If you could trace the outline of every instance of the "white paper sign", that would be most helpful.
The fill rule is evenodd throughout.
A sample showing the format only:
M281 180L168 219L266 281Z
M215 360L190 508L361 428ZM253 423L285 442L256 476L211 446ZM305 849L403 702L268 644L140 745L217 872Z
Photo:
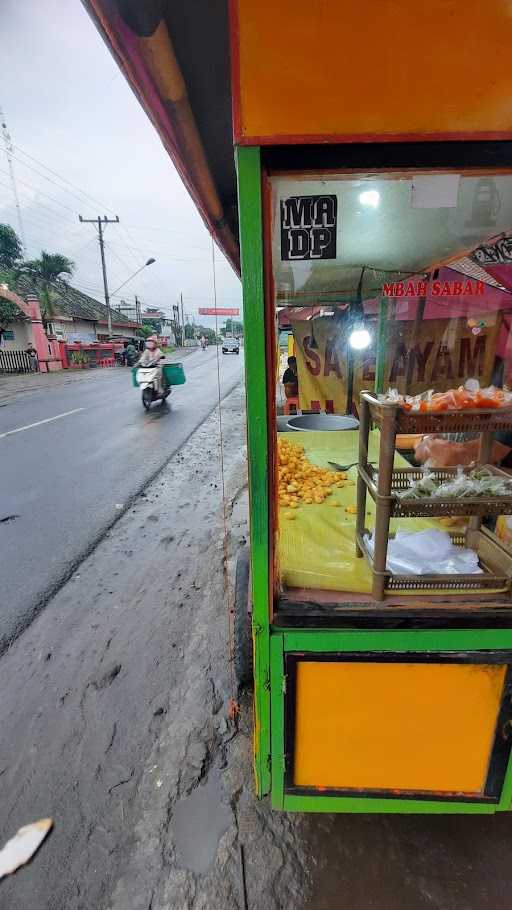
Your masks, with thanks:
M411 191L411 207L424 209L453 208L457 207L460 174L441 174L431 175L416 175L413 179Z

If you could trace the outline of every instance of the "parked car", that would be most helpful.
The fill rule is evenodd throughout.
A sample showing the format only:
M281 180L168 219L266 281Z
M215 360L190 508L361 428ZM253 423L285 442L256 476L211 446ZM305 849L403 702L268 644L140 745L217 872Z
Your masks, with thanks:
M240 343L238 339L234 338L227 338L223 340L222 347L222 354L232 353L239 354L240 347Z

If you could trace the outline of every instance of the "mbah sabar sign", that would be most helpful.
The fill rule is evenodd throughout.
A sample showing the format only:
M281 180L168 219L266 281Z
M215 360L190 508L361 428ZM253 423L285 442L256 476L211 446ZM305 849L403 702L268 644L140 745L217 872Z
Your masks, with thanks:
M430 283L426 281L391 282L383 284L382 295L386 297L424 297L428 296L438 297L481 296L485 294L485 283L479 280L467 280L461 281L434 281Z
M337 210L337 195L320 195L318 196L292 196L280 201L281 231L281 260L319 260L336 258Z

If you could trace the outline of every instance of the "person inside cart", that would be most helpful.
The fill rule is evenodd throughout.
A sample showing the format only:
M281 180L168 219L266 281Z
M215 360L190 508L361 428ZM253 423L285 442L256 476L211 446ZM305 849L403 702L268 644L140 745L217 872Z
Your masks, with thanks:
M293 398L298 396L298 385L297 362L295 356L292 356L287 359L288 366L283 375L282 381L284 386L285 394L286 398Z

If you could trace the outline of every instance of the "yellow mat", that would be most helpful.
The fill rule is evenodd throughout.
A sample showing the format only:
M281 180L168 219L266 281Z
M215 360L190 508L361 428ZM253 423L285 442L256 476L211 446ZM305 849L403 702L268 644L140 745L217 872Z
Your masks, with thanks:
M294 512L295 520L286 520L282 515L289 511L286 507L280 508L278 550L281 578L286 587L312 588L360 593L371 593L371 573L365 558L357 558L355 554L355 535L356 515L346 511L347 507L356 507L356 484L357 470L354 466L348 473L349 484L341 489L336 488L323 504L302 504ZM309 461L324 468L329 468L328 461L345 464L358 460L358 431L329 432L302 432L280 433L278 438L302 446ZM420 530L433 526L432 520L415 518L392 521L392 531L398 526L412 530ZM370 433L369 448L369 460L378 463L379 432L375 430ZM368 494L366 527L373 528L375 507L372 499ZM396 459L397 466L408 464L398 453ZM340 509L330 505L335 499L341 503Z

